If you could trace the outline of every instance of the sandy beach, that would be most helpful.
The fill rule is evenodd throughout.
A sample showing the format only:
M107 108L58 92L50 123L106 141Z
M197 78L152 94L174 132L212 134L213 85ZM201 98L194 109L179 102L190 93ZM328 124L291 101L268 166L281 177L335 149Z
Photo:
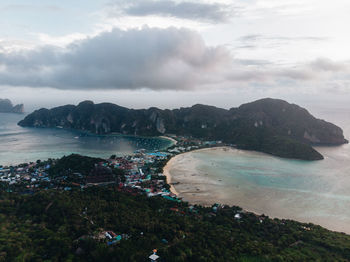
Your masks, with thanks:
M170 191L175 194L178 195L178 193L175 188L173 184L172 183L171 176L169 170L170 170L174 167L173 166L174 161L172 161L176 156L171 159L170 160L163 169L163 174L166 176L167 182L170 186Z
M196 169L198 163L191 157L192 152L219 151L226 151L233 150L229 147L216 147L214 148L206 148L180 154L177 155L170 159L166 165L163 169L163 173L167 178L168 185L169 183L171 187L170 190L179 197L190 203L194 204L198 204L206 206L210 206L218 202L215 200L219 197L216 189L211 186L217 184L218 181L215 181L207 176L201 176ZM182 166L180 170L178 166ZM184 165L187 168L183 169Z
M350 182L350 178L347 176L349 169L343 162L343 154L335 155L332 148L321 149L327 159L321 162L312 162L282 159L258 152L241 150L227 147L218 147L197 150L177 155L170 159L164 168L164 172L171 187L171 192L189 203L210 206L216 203L239 206L247 211L259 214L265 214L272 217L296 220L302 222L318 224L329 229L342 232L350 233L350 211L347 207L350 203L350 194L347 186Z

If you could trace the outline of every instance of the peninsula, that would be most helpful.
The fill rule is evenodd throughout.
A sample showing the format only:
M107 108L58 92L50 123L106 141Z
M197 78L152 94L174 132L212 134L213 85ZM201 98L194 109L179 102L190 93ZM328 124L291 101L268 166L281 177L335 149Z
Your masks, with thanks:
M198 104L191 107L169 110L164 110L153 107L146 109L130 109L109 103L95 104L91 101L85 101L77 105L67 105L54 108L37 110L18 123L22 127L60 127L81 130L98 134L118 133L131 135L154 136L160 136L166 134L172 134L208 140L221 141L226 144L242 149L253 150L268 153L280 157L307 160L320 160L324 157L311 146L316 145L340 145L348 142L344 137L342 129L334 124L315 118L306 109L279 99L266 98L242 105L237 108L232 108L228 110L211 106Z
M24 113L24 106L23 104L19 104L14 106L10 100L8 99L1 99L0 97L0 113L20 113L20 114Z

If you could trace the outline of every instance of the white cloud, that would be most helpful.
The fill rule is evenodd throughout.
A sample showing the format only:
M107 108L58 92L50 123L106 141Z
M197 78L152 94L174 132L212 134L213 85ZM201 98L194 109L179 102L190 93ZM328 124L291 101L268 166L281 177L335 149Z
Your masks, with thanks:
M162 90L210 90L221 88L277 89L283 90L287 87L317 89L329 92L332 88L338 91L348 92L350 70L349 61L335 61L325 58L319 58L312 61L297 64L292 66L288 65L281 66L268 60L250 59L234 59L230 52L224 47L211 47L206 45L199 33L185 29L169 28L164 29L144 27L140 29L121 30L117 29L79 40L74 40L74 36L79 39L81 35L73 36L72 42L68 45L47 45L25 50L8 51L0 53L0 86L11 86L48 87L67 90L102 90L106 89L129 90L143 89ZM248 39L257 37L245 37Z
M75 42L64 48L53 46L46 46L30 50L10 52L0 54L0 64L2 69L0 73L0 85L43 87L52 87L60 89L138 89L142 88L157 89L189 89L204 81L211 81L211 76L225 67L230 59L230 54L223 47L207 47L198 33L184 29L169 28L165 29L158 29L145 27L141 29L134 29L125 31L117 29Z
M74 33L62 36L54 36L42 33L33 33L33 34L38 40L41 46L42 45L50 45L54 46L65 47L70 44L76 41L81 40L88 38L89 37L85 34L79 33Z

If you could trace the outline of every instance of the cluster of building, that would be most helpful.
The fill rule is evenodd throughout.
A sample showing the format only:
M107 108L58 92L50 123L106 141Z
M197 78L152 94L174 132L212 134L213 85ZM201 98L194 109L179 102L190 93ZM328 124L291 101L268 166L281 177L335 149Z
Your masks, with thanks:
M110 160L110 164L115 168L118 168L124 170L125 181L119 185L126 189L130 188L145 192L149 197L158 196L162 196L170 200L179 201L174 194L169 191L166 181L166 179L161 170L159 163L164 162L172 155L166 152L160 152L148 153L143 150L137 150L133 156L121 157L117 157L116 159Z
M38 188L40 184L45 183L49 183L52 182L47 172L51 165L47 164L43 164L39 162L34 162L36 163L23 164L16 166L0 166L0 182L6 182L9 186L21 184L26 186L26 188Z
M176 137L172 137L176 139L176 143L164 152L156 152L150 153L143 150L137 150L133 156L119 157L110 162L115 167L125 171L125 181L123 185L124 188L132 188L143 191L150 197L157 196L161 196L169 200L178 202L180 201L175 194L169 191L169 186L166 181L166 178L162 172L162 167L168 159L174 155L206 147L218 146L223 145L221 141L204 141L197 139L185 137ZM159 165L159 163L163 163L163 165Z
M65 172L61 175L53 177L49 176L49 171L52 166L56 165L57 160L53 160L44 162L37 161L37 162L8 167L4 167L0 166L0 182L8 186L8 190L12 191L15 187L22 188L20 192L33 192L44 189L72 190L74 187L83 190L87 187L92 186L101 186L109 184L114 184L118 185L118 190L135 194L143 193L150 197L159 196L171 201L180 202L176 195L170 192L165 176L162 170L167 161L173 156L177 154L207 147L219 146L223 145L221 141L204 141L183 137L176 137L177 143L163 152L146 152L146 150L136 150L133 155L119 157L113 156L111 158L95 164L95 167L87 174L72 172ZM110 230L105 230L94 236L94 238L105 241L107 245L113 245L118 243L123 240L130 238L129 234L117 234ZM186 215L188 212L198 217L197 211L194 206L190 206L187 211L176 206L170 208L171 211L181 215ZM150 261L158 261L160 257L157 254L157 250L153 250L152 254L148 257ZM211 216L216 216L217 211L224 207L220 205L214 205L212 208ZM240 211L233 217L238 220L242 219ZM163 239L163 243L167 243L167 239Z
M160 196L173 201L179 201L175 195L169 191L169 186L166 182L166 178L162 172L162 168L170 157L177 154L201 148L222 145L222 141L204 141L196 139L184 137L176 137L176 142L174 145L163 152L147 152L143 149L135 151L133 155L112 158L96 164L94 169L88 174L74 173L68 175L66 174L53 178L49 176L48 171L52 165L55 165L55 160L43 162L39 161L15 166L6 167L0 166L0 181L8 185L9 192L15 187L25 189L26 191L33 192L42 189L56 189L71 190L75 187L83 188L93 185L104 185L114 183L119 185L120 190L129 191L135 193L142 191L150 197ZM123 179L117 177L112 171L116 169L123 170Z
M129 239L131 237L127 234L117 234L112 231L104 231L97 237L100 239L106 239L107 241L107 245L113 245L119 242L124 239L125 240Z

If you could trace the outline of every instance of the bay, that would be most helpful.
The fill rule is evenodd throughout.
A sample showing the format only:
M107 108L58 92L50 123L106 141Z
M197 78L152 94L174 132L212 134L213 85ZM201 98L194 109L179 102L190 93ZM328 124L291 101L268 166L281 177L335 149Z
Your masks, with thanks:
M350 233L350 144L333 147L316 147L316 149L324 155L325 160L312 162L306 161L284 159L257 152L223 148L195 151L176 156L169 164L168 170L176 191L183 199L196 204L210 205L216 203L236 205L253 212L270 216L318 224L332 230ZM346 108L337 110L321 110L316 114L322 118L330 120L343 128L346 137L350 138L350 120L347 114L350 110Z
M113 154L120 155L132 154L136 149L145 149L148 151L161 150L166 148L173 143L169 140L161 138L155 138L131 136L115 135L101 136L83 133L78 131L49 128L24 128L17 125L20 120L24 118L24 115L0 113L0 165L4 165L17 164L26 162L35 161L39 159L44 160L50 158L57 158L74 153L90 156L107 158Z

